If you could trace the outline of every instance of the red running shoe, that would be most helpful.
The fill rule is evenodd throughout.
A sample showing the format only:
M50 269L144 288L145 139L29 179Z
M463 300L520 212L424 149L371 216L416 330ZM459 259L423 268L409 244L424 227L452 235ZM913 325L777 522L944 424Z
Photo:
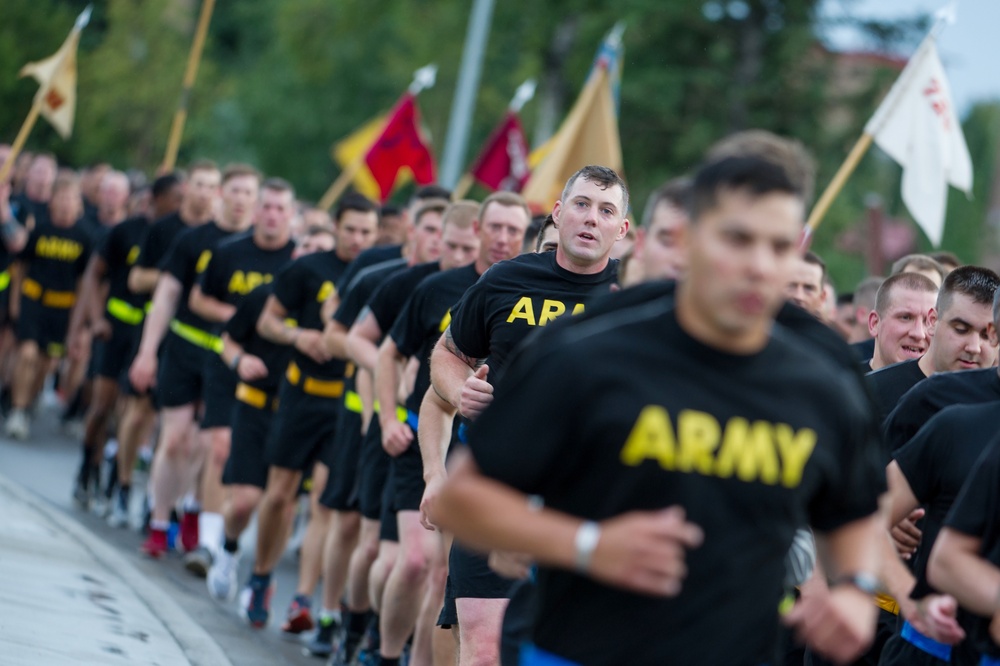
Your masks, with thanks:
M167 535L166 531L151 528L146 540L140 547L140 552L148 557L152 559L159 559L168 551Z
M301 595L296 595L290 605L287 614L286 619L281 628L282 631L288 634L298 635L313 629L315 625L314 621L311 616L311 603L307 596Z
M197 549L199 545L198 512L184 512L180 524L180 539L182 548L186 552L192 552Z

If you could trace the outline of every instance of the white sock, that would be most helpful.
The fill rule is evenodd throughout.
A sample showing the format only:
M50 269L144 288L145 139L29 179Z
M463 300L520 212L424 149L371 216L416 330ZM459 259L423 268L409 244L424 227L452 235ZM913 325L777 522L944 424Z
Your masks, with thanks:
M201 506L193 493L188 493L183 498L182 505L184 513L197 513L201 510Z
M224 518L222 514L203 511L199 515L198 519L199 531L199 546L205 547L212 552L216 552L220 549L224 539Z

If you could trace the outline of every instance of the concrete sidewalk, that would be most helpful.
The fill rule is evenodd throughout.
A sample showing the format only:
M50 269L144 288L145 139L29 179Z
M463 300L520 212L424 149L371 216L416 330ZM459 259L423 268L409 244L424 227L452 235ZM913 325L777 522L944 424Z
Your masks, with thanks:
M70 664L228 665L230 660L206 631L188 617L178 604L123 556L68 517L0 474L0 663L11 666L42 666Z

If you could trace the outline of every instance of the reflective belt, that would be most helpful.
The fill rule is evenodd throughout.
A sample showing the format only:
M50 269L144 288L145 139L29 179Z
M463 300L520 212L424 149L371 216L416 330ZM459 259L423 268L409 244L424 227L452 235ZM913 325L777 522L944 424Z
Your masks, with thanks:
M1000 666L1000 658L988 656L990 655L981 655L980 666Z
M307 376L303 377L300 369L295 362L291 362L286 372L286 378L290 384L298 386L303 379L301 388L304 393L320 397L331 398L338 398L342 396L344 392L344 382L341 380L323 380Z
M521 646L519 662L520 666L580 666L579 664L543 650L531 644L525 644Z
M414 432L418 432L419 415L412 411L408 410L404 410L405 416L404 422L407 423Z
M458 441L463 444L468 444L468 424L464 421L459 424L457 435Z
M899 615L899 607L894 598L888 595L879 593L875 595L875 603L880 608L895 615Z
M398 421L402 423L407 423L407 410L403 407L397 405L396 410L396 416ZM377 399L374 403L374 413L379 414L380 412L380 403Z
M143 309L131 305L122 299L116 298L109 298L107 305L107 311L113 317L126 324L135 325L141 323L145 315Z
M949 662L951 654L951 646L941 643L922 634L915 629L908 621L904 621L903 627L901 633L901 637L906 641L918 649L932 656L945 662Z
M0 272L0 292L5 291L10 286L11 277L9 270L3 270L5 271Z
M185 324L173 318L170 323L170 330L181 338L194 345L216 353L222 353L222 342L220 337L214 335L190 325Z
M235 395L236 399L242 402L258 409L265 409L270 402L272 411L277 409L277 398L269 396L268 393L263 390L242 382L237 383Z
M347 410L354 413L361 414L363 409L363 402L360 396L357 392L349 390L345 393L344 404Z
M68 309L72 307L76 300L76 294L71 291L57 291L44 289L41 284L31 278L26 278L22 284L21 292L26 297L32 300L40 301L41 306L58 309Z

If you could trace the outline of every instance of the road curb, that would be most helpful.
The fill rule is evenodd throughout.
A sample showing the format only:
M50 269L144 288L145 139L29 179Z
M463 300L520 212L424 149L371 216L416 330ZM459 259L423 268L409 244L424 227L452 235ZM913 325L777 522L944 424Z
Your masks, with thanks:
M231 661L221 648L203 628L193 621L171 597L156 584L147 578L130 562L123 556L74 520L4 475L0 473L0 488L42 515L47 520L78 543L112 574L126 584L175 639L192 666L232 665Z

